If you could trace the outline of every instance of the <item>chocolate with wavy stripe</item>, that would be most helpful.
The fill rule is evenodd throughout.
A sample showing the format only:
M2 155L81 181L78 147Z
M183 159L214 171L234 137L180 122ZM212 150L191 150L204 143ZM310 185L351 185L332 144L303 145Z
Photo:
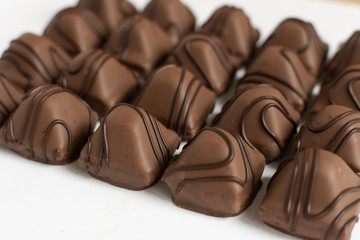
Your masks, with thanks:
M148 188L157 182L161 176L173 154L180 142L179 136L174 132L166 128L153 117L144 110L128 104L119 104L110 110L102 120L100 126L93 135L89 138L88 143L84 146L79 159L80 166L88 171L91 176L117 186L133 190L140 190Z
M330 152L316 148L306 148L305 150L290 157L281 165L270 181L266 195L260 207L260 218L267 224L283 232L305 239L315 239L334 240L343 239L349 240L351 236L351 232L355 224L358 220L358 214L360 210L360 179L358 175L354 173L340 157Z

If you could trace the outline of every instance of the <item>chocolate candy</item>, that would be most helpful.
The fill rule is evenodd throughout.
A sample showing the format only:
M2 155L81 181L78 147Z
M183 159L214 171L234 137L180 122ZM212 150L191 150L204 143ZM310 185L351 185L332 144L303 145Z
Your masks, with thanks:
M322 108L328 105L340 105L355 109L360 110L360 73L360 65L351 65L342 72L338 77L334 78L329 78L324 82L322 86L321 91L314 104L311 110L311 114L314 114L322 110Z
M44 83L52 83L56 80L71 58L66 52L48 38L38 36L28 33L11 42L10 46L4 53L0 61L0 72L10 81L16 84L26 91L33 87L38 86Z
M309 121L302 128L294 144L294 151L300 151L305 148L310 147L316 147L333 152L342 157L347 164L356 172L360 172L360 137L359 133L360 127L360 111L354 110L343 106L331 105L326 107L318 113Z
M105 40L108 34L107 30L103 24L93 12L87 9L77 8L69 8L63 10L56 15L45 30L44 35L51 39L60 46L67 51L70 55L75 55L83 51L101 46Z
M178 0L151 0L144 10L142 14L146 17L156 22L170 35L172 40L175 45L186 35L194 30L195 24L195 18L191 11L184 5Z
M97 121L97 116L86 103L77 96L71 92L58 86L45 84L33 89L28 92L19 106L2 127L0 133L0 144L1 144L18 153L24 157L39 162L58 165L70 162L77 158L83 145L92 131Z
M308 148L292 157L281 166L270 181L266 195L260 207L259 216L265 223L283 232L305 239L323 239L332 240L345 239L349 240L351 236L351 232L355 224L359 220L357 216L360 210L360 177L352 171L341 158L330 152L314 148Z
M160 68L151 75L146 84L134 102L135 105L148 111L167 127L172 129L185 138L193 137L203 125L208 115L213 109L215 102L215 93L208 89L188 71L183 68L178 67L174 65L167 65Z
M271 161L279 157L288 144L295 132L300 120L300 114L289 104L281 93L275 88L269 85L260 84L245 88L238 92L223 108L221 112L215 119L213 125L230 131L239 133L246 143L260 151L265 157L267 161Z
M139 15L134 16L136 17L129 18L122 22L122 24L115 30L107 43L106 50L115 56L119 61L128 65L140 72L145 77L149 75L154 69L170 52L173 47L170 37L158 24Z
M8 117L17 107L21 101L22 97L23 97L24 93L20 88L13 83L9 81L0 73L0 126L3 126L2 125Z
M80 1L77 7L80 8L85 8L89 9L95 13L103 22L107 28L108 31L111 32L115 30L116 28L123 20L136 14L136 8L126 0L87 0L80 0Z
M174 63L185 68L194 74L196 78L203 82L208 87L218 94L223 93L227 88L235 72L235 63L230 58L221 42L218 38L198 33L194 33L186 36L175 48L172 54L168 60L168 63Z
M321 40L317 34L312 24L298 19L286 19L278 26L268 39L263 46L263 48L268 48L266 47L277 45L294 50L299 56L310 73L315 76L319 75L321 68L326 58L327 53L328 49L328 45Z
M252 27L249 19L242 10L237 8L233 7L224 6L216 11L206 23L202 26L201 32L212 35L217 36L221 40L230 56L232 56L236 64L237 68L241 66L244 62L248 61L252 54L252 52L259 37L259 31Z
M94 134L89 138L88 142L83 148L79 161L80 166L88 171L91 176L117 186L133 190L140 190L145 189L153 185L159 179L180 142L179 136L174 132L166 128L153 117L143 110L127 104L119 104L109 111L102 121L100 126Z
M173 202L180 207L208 215L222 217L234 216L239 214L247 208L254 198L261 185L261 176L265 165L264 156L249 146L239 135L217 128L204 128L198 134L190 143L188 143L182 152L170 165L164 173L163 179L171 190L173 198Z
M241 80L238 89L244 88L240 84L256 84L263 83L272 85L281 91L281 92L295 109L302 112L306 103L310 96L313 87L317 81L316 78L309 73L299 57L294 51L278 46L271 46L262 50L261 55L260 53L251 64L247 70L246 76Z
M117 60L107 53L101 50L89 50L81 53L72 60L57 82L59 84L75 92L87 102L95 110L101 115L103 115L114 106L118 103L129 101L137 89L137 79L128 68L117 61Z
M328 78L333 78L335 77L343 71L349 66L355 64L360 64L360 31L355 31L352 35L345 43L341 45L340 49L338 50L336 54L327 65L326 68L326 74Z

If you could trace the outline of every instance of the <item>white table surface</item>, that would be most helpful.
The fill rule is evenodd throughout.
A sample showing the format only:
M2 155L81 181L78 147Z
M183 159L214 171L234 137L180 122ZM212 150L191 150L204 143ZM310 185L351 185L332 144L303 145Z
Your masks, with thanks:
M164 183L159 183L148 190L137 192L121 189L92 178L75 163L64 166L49 166L24 159L0 146L0 239L35 239L39 240L76 239L218 239L295 239L269 227L258 219L258 209L265 192L269 180L276 168L275 164L266 167L263 177L264 184L253 204L240 216L228 218L210 217L179 208L172 204L170 191ZM338 1L304 0L183 0L194 12L200 25L207 20L214 10L224 4L230 4L244 9L250 17L252 22L261 32L261 41L267 38L280 21L288 17L296 17L313 22L320 36L330 45L330 56L335 52L339 44L348 38L355 30L360 29L360 5ZM14 0L10 1L0 0L0 54L8 47L10 41L25 32L41 34L52 17L63 8L75 5L77 0ZM352 239L360 239L360 223L353 230ZM131 0L140 9L148 2L144 0Z

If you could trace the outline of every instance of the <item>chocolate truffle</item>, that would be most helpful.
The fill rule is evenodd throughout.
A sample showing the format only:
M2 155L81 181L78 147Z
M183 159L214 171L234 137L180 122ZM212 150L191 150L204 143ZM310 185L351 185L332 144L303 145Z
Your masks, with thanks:
M137 89L137 81L135 77L129 69L107 53L101 50L89 50L78 54L70 63L59 79L58 84L71 90L76 93L81 97L96 111L101 115L103 115L114 106L118 103L129 101Z
M208 114L212 111L215 103L215 93L207 88L188 71L183 68L178 67L174 65L167 65L160 68L151 75L143 89L134 101L134 105L145 109L167 127L172 129L185 138L193 137L204 124Z
M264 49L251 64L247 70L246 76L241 80L238 89L244 88L240 84L256 84L263 83L272 85L282 92L285 97L296 110L303 111L307 101L311 95L312 90L317 81L317 79L309 73L299 57L293 50L288 49L278 46L271 46Z
M355 109L360 110L360 65L351 65L342 72L338 77L334 78L329 78L328 81L325 81L322 86L321 91L314 104L311 110L311 114L314 114L322 110L325 106L330 105L340 105Z
M231 60L222 43L218 38L198 33L194 33L186 36L175 48L172 54L168 59L168 63L174 63L185 68L191 72L204 84L218 94L223 93L227 88L235 72L235 63Z
M298 19L286 19L279 25L267 40L263 46L263 48L268 48L266 47L277 45L294 50L299 56L302 61L310 73L315 76L318 76L326 57L328 49L328 45L322 41L316 32L312 24Z
M259 31L252 27L249 19L243 11L234 7L224 6L216 11L211 17L204 25L201 30L203 33L216 36L221 40L225 47L227 51L235 60L238 69L244 62L248 60L251 56L256 43L259 37Z
M49 39L47 38L28 33L26 33L17 39L11 42L10 46L4 53L0 61L0 72L10 81L16 84L26 91L33 87L38 86L44 83L52 83L56 80L71 58L65 51Z
M269 85L260 84L245 88L238 92L223 108L220 114L214 119L214 126L222 128L230 131L239 133L246 142L261 152L266 157L267 161L271 161L279 157L288 144L295 132L300 120L300 114L289 104L281 93L275 88Z
M139 15L124 20L113 33L107 43L106 50L115 56L119 61L128 65L140 72L145 78L149 75L171 51L173 47L170 37L157 23Z
M157 182L161 176L173 154L180 143L180 138L176 133L165 127L152 116L145 111L129 104L119 104L109 111L101 122L100 126L93 135L89 138L88 143L83 147L79 161L80 166L88 171L91 176L117 186L133 190L142 190L148 188Z
M70 162L77 158L83 145L92 131L97 121L97 116L86 103L73 93L67 90L55 85L44 84L31 90L24 96L23 100L19 106L2 127L0 133L0 143L17 153L29 159L44 163L58 165Z
M58 13L53 19L45 30L44 35L51 39L65 50L71 55L75 55L83 51L101 46L104 42L108 34L107 30L103 24L93 12L87 9L83 8L67 8Z
M3 126L2 125L9 116L17 107L21 101L22 98L24 94L23 90L21 89L13 83L9 81L0 73L0 126Z
M174 44L176 44L186 35L194 30L195 24L195 18L191 11L184 5L178 0L151 0L144 10L142 14L146 17L152 20L157 22L170 36Z
M352 35L344 44L342 44L336 54L327 65L326 68L326 74L327 78L333 78L335 77L343 71L349 66L355 64L360 64L360 31L355 31Z
M182 152L170 165L164 173L163 179L171 190L173 201L177 206L208 215L220 217L226 217L238 215L248 207L256 195L261 185L261 177L265 164L264 158L262 154L252 148L238 135L219 128L204 128L198 134L190 143L188 143Z
M303 126L294 143L294 151L300 151L305 148L310 147L316 147L333 152L340 156L355 172L360 173L360 111L354 110L347 107L336 105L329 105L317 114Z
M360 210L360 177L352 171L341 158L330 152L314 148L308 148L292 157L281 166L270 181L266 195L260 207L259 216L264 222L274 228L286 233L305 239L350 240L352 230L358 219L358 214Z
M107 28L108 31L111 32L115 30L116 28L123 20L136 14L136 8L126 0L80 0L80 1L77 7L80 8L85 8L89 9L95 13L103 22Z

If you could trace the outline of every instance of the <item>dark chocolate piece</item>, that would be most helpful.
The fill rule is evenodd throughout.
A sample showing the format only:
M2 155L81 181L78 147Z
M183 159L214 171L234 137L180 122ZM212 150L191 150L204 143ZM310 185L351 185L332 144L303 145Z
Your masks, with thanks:
M267 161L271 161L279 157L287 146L292 137L295 133L300 120L300 114L289 104L281 93L275 88L269 85L264 85L260 84L245 88L238 92L223 108L221 113L214 119L214 126L222 128L230 131L239 133L244 140L251 146L253 146L261 152L266 157Z
M183 68L178 67L174 65L167 65L160 68L151 75L146 84L134 102L135 105L144 109L157 118L162 123L169 128L172 129L185 138L193 137L204 124L208 114L212 111L215 103L215 93L207 88L188 71Z
M164 173L163 179L171 190L173 201L177 206L208 215L220 217L226 217L238 215L248 207L256 195L261 185L261 178L265 165L264 156L252 148L238 135L219 128L204 128L198 134L184 149L180 155L173 161Z
M106 50L112 54L121 62L130 66L138 71L145 77L149 75L171 51L173 47L170 37L158 24L146 18L139 15L127 19L114 31L107 44Z
M316 147L333 152L340 156L354 171L360 173L360 111L354 110L347 107L336 105L329 105L317 114L303 126L294 143L294 151L300 151L305 148L310 147Z
M222 43L218 38L198 33L194 33L188 35L178 44L169 58L167 63L174 63L185 68L194 74L196 78L203 82L208 87L218 94L223 93L227 88L235 72L235 63L231 60Z
M249 19L244 12L240 9L234 7L224 6L217 10L211 17L204 25L201 30L203 33L216 36L221 40L230 56L232 56L238 68L245 62L248 61L251 56L257 40L259 39L259 31L252 27Z
M0 126L2 126L5 121L9 116L17 107L21 101L22 98L24 94L23 90L21 89L13 83L9 81L0 73Z
M186 35L194 30L195 24L195 18L191 11L184 5L178 0L151 0L144 10L142 14L146 17L156 22L170 35L172 40L175 45Z
M317 81L317 79L309 73L297 54L292 50L277 46L271 46L264 49L251 64L247 70L247 74L240 82L239 90L243 88L242 84L256 84L263 83L272 85L282 92L282 93L294 108L299 111L303 111L307 101L311 95L312 90Z
M259 216L265 223L281 231L304 239L349 240L354 226L358 219L358 214L360 210L360 177L350 169L341 158L330 152L313 148L308 148L292 157L282 165L280 167L269 183L266 195L260 207Z
M322 110L325 106L330 105L340 105L355 109L360 110L360 65L352 65L345 69L340 75L335 78L328 78L328 80L323 83L320 93L315 102L311 110L311 114L314 114Z
M45 37L38 36L33 34L28 33L11 42L10 46L4 53L0 61L0 72L10 81L16 84L23 89L27 91L27 90L45 83L53 83L59 76L61 72L65 67L67 63L71 60L71 57L61 48L49 39Z
M328 49L328 45L322 41L316 32L312 24L298 19L286 19L279 25L268 39L263 46L263 48L268 48L266 47L277 45L294 50L299 56L302 61L310 73L315 76L318 76L325 60L327 53Z
M136 8L126 0L80 0L80 1L77 7L90 9L92 11L101 19L107 28L109 32L113 32L116 28L123 20L136 14Z
M31 90L24 96L23 100L19 106L2 127L0 133L0 143L17 153L29 159L44 163L59 165L74 161L78 156L82 147L91 133L97 121L97 116L86 103L73 93L56 85L45 84Z
M88 142L83 148L79 161L80 166L88 171L90 175L94 177L114 185L132 190L140 190L148 188L157 182L161 176L173 154L180 142L179 136L174 132L166 128L153 117L143 110L128 104L120 104L111 109L103 119L100 126L94 134L89 138Z
M104 42L108 34L107 30L103 24L94 13L90 10L83 8L67 8L58 13L53 19L45 30L44 35L52 40L73 56L79 53L93 48L100 47Z
M62 86L72 90L85 100L90 106L102 116L114 106L119 103L129 101L136 91L138 86L137 80L130 70L119 62L109 54L101 50L88 50L76 56L68 66L59 79L57 83Z

